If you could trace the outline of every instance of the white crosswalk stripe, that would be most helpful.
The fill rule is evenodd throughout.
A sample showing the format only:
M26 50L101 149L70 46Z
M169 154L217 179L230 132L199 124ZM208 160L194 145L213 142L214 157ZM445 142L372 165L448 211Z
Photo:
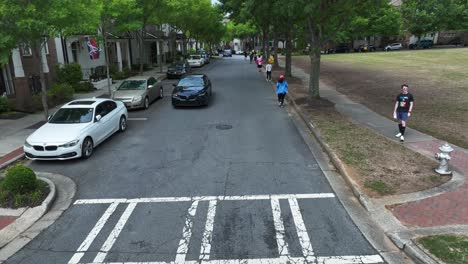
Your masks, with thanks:
M317 193L313 194L286 194L264 195L222 196L172 197L161 197L130 199L86 199L78 200L73 204L78 205L110 204L104 213L67 264L125 264L176 264L180 263L233 264L288 263L347 264L358 264L383 263L382 257L378 255L334 256L316 256L314 252L298 201L302 199L323 199L336 197L333 193ZM176 202L192 202L187 212L185 222L174 260L166 262L157 261L153 262L105 262L107 256L138 204L143 203L173 203ZM218 260L210 258L213 239L213 232L217 206L221 201L254 201L257 200L270 200L278 252L278 258L244 259L228 259ZM197 210L201 202L209 202L200 251L199 261L186 260ZM101 248L91 263L80 262L97 236L114 212L119 204L128 204ZM302 250L302 257L292 257L290 253L280 206L280 200L288 201L300 246Z

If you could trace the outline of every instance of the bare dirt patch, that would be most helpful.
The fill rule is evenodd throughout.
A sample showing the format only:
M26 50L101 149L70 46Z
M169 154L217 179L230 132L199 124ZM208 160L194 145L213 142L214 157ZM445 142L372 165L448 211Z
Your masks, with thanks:
M301 111L317 128L325 141L345 165L350 175L366 194L373 197L378 197L386 195L410 193L435 187L449 180L448 176L443 178L435 174L432 169L436 167L437 163L425 157L406 148L402 145L389 140L369 129L355 124L335 110L334 104L324 99L314 100L308 99L306 87L297 78L292 81L288 79L289 85L289 98L295 101ZM280 75L280 71L272 73L276 76Z

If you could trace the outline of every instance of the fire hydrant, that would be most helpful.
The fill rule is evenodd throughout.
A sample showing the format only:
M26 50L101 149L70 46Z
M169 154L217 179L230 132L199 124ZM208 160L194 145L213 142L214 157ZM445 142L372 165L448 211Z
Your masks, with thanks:
M440 153L435 153L435 158L440 161L439 167L435 170L438 174L443 175L449 175L453 173L449 170L449 161L451 158L449 154L455 150L447 143L443 144L440 148L439 146Z

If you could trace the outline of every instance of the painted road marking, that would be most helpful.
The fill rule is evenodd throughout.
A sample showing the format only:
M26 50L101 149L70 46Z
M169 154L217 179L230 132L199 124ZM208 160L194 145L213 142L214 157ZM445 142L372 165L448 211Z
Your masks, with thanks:
M128 204L126 209L102 246L100 251L91 263L81 263L84 264L176 264L180 263L197 264L201 263L210 264L262 264L266 263L277 264L290 262L295 263L340 264L360 264L383 263L383 258L379 255L331 256L321 257L315 256L299 205L297 199L311 199L334 198L334 193L315 193L313 194L286 194L264 195L220 196L171 197L162 197L127 199L86 199L78 200L73 204L77 205L110 204L110 205L83 242L68 263L73 264L78 264L112 214L120 203ZM192 202L187 214L183 230L174 261L164 262L103 262L111 249L138 203L169 203L171 202ZM216 209L219 201L251 201L254 200L270 200L272 210L275 233L279 254L278 258L210 260L210 258ZM186 260L192 234L193 224L197 209L200 202L209 202L208 210L201 245L199 260L191 261ZM281 213L280 199L288 200L296 230L302 250L303 257L290 257L284 224Z
M149 119L147 118L139 118L137 117L131 118L130 117L126 120L131 121L146 121Z
M371 264L384 263L384 262L380 255L364 255L360 256L342 256L320 257L313 261L312 263L325 264ZM246 259L224 260L215 260L193 261L185 261L184 264L282 264L286 263L281 259L277 258L262 258L260 259ZM174 262L156 261L158 262L104 262L81 263L84 264L174 264ZM289 263L300 264L307 264L311 263L302 258L295 257L291 257L287 259Z
M297 233L302 249L303 255L307 262L308 261L312 261L311 258L314 258L314 254L313 250L307 230L303 220L302 214L301 212L298 204L297 199L289 199L289 202L293 218L296 228Z
M271 199L271 204L273 215L274 226L275 230L276 238L278 249L278 251L280 258L287 258L289 255L288 244L285 240L285 230L283 220L281 214L280 204L278 199Z
M217 200L210 200L209 204L206 223L205 226L205 230L203 234L202 242L200 251L200 255L199 259L202 260L209 260L211 251L212 235L214 227L214 220L216 212Z
M76 252L67 264L75 264L79 263L79 262L89 248L92 243L110 217L115 211L118 205L118 203L112 203L107 209L91 231L85 239L77 250L77 254Z
M179 243L179 246L177 250L177 254L176 256L175 263L185 263L186 256L188 251L188 248L192 234L192 230L194 218L195 217L198 205L198 201L194 201L188 211L188 213L183 230L183 236Z
M74 204L76 205L85 204L96 204L119 203L155 203L178 202L208 201L216 200L221 201L234 201L257 200L284 199L304 199L327 198L333 198L336 196L332 193L316 193L312 194L286 194L264 195L254 195L232 196L205 196L183 197L164 197L148 198L126 199L84 199L76 200Z
M138 203L130 203L124 212L116 225L103 245L100 251L95 258L93 262L102 263L107 255L109 250L111 249L117 238L131 215L137 204Z

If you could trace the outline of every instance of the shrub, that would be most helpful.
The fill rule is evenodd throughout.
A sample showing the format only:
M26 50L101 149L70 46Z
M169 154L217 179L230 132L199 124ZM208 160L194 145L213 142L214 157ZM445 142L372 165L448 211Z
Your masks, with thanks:
M61 66L63 67L57 66L57 83L61 83L69 84L73 86L80 82L83 78L82 70L81 69L81 65L77 63L71 63Z
M75 92L84 93L93 91L95 88L92 84L91 82L87 81L78 83L73 87Z
M43 110L42 99L42 93L37 93L32 96L32 107L34 111L41 111ZM51 105L49 100L48 99L48 103L49 107Z
M118 67L117 65L110 65L109 67L109 71L110 75L115 74L118 72L119 72Z
M63 83L59 84L56 84L47 90L48 103L49 102L53 105L57 105L68 101L72 99L73 97L74 91L73 87L69 84Z
M188 51L188 55L192 55L197 54L197 51L194 49L189 49Z
M10 105L8 99L6 97L2 96L0 96L0 113L7 112L8 112L12 109L10 109Z
M5 179L2 182L2 186L1 186L3 190L11 192L16 195L17 194L23 194L35 191L37 187L37 181L36 176L33 170L23 165L19 164L12 167L7 171Z

